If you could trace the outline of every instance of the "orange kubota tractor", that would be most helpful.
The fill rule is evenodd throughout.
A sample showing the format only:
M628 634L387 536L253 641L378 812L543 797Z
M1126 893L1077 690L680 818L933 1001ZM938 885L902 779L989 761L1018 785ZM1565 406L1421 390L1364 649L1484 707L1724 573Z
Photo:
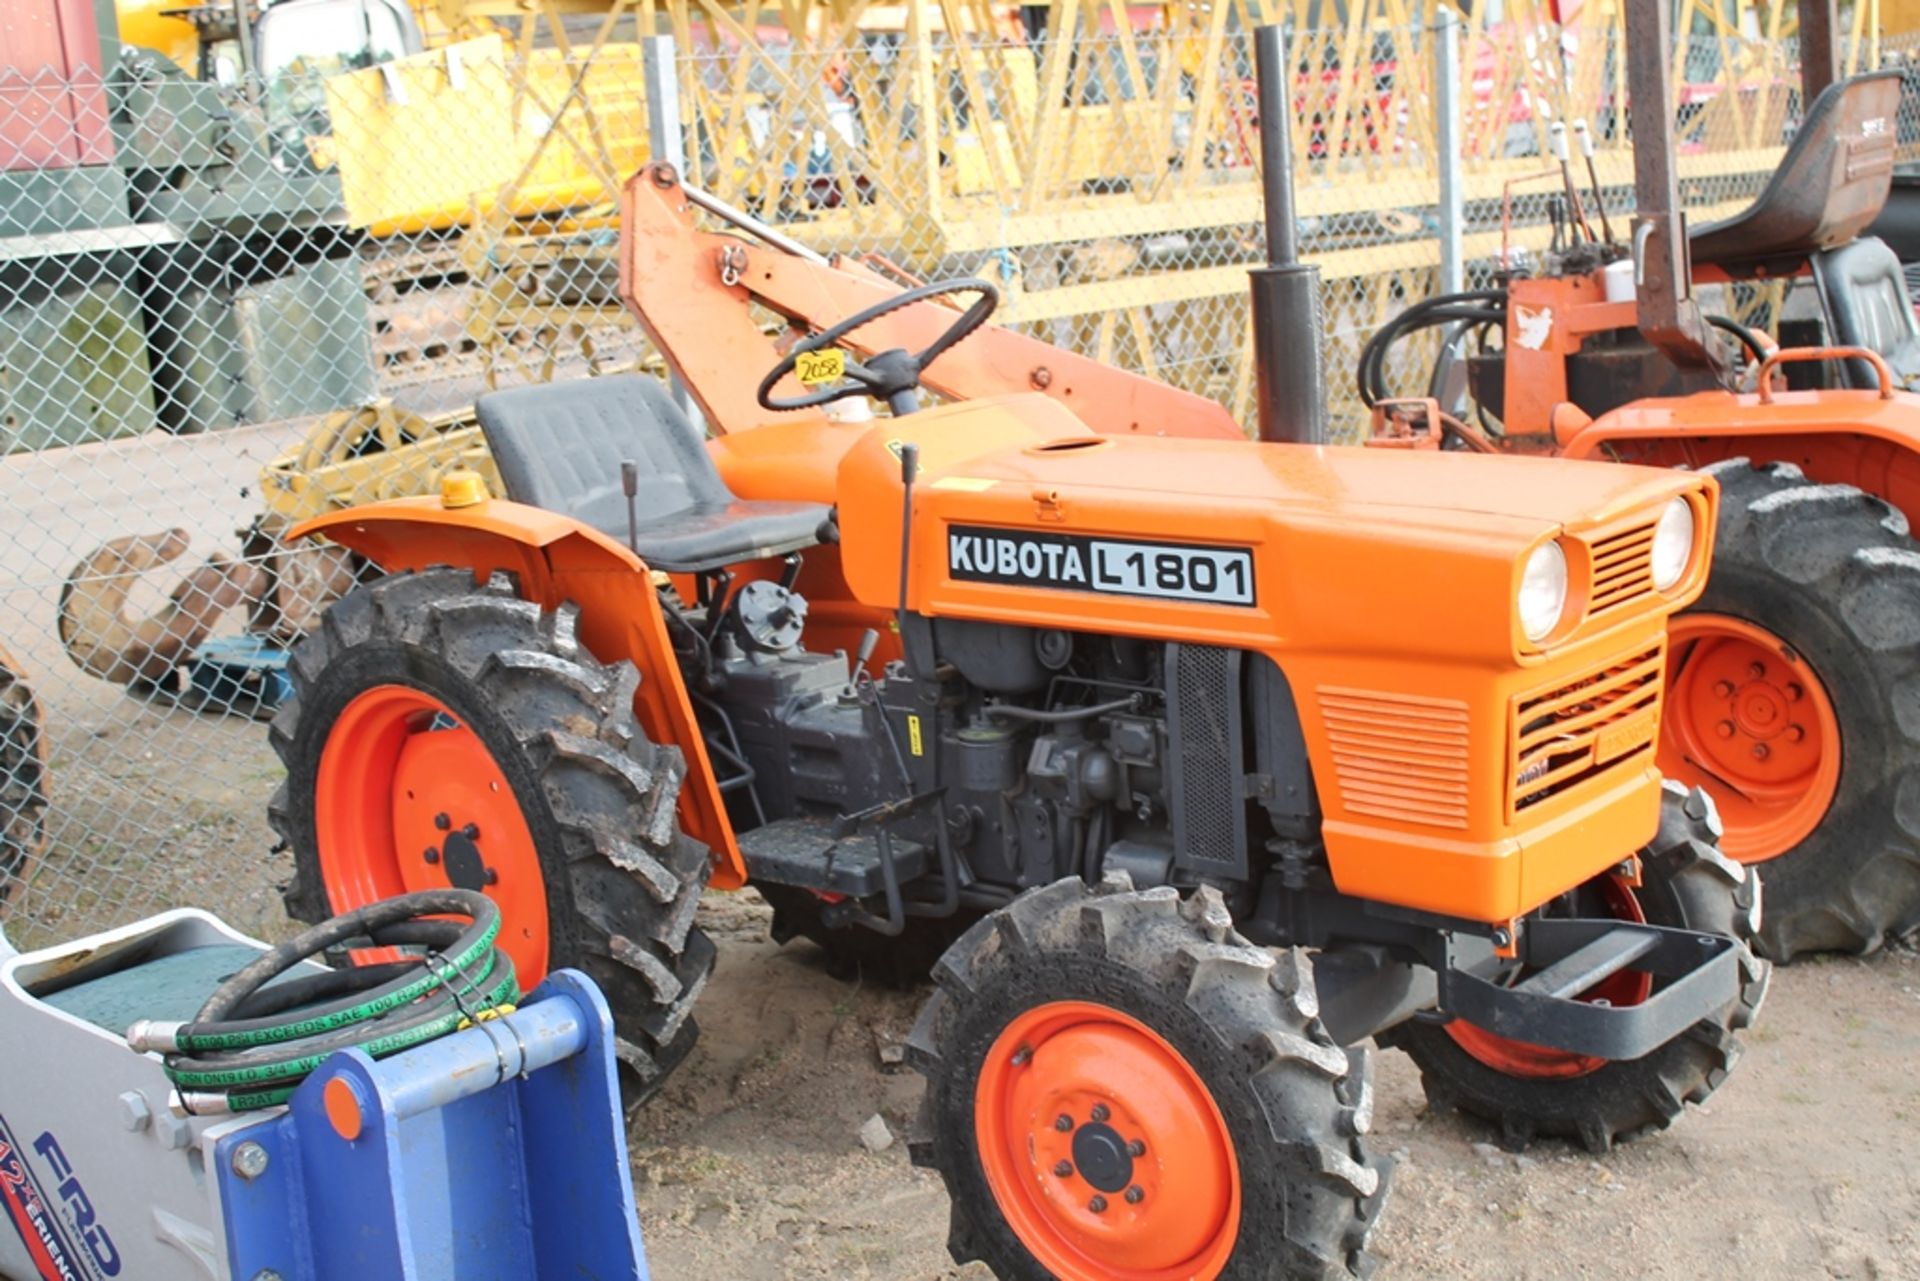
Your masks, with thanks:
M1920 374L1920 334L1896 258L1880 240L1860 236L1888 198L1901 79L1897 70L1836 81L1832 8L1820 0L1800 4L1805 116L1778 169L1751 208L1723 222L1687 228L1677 200L1674 137L1655 128L1635 131L1636 204L1629 244L1581 232L1580 193L1569 176L1570 241L1529 274L1513 272L1491 289L1424 300L1382 329L1361 357L1360 394L1375 406L1376 443L1440 443L1429 422L1454 446L1694 468L1716 476L1722 490L1716 557L1704 595L1673 622L1660 766L1666 776L1711 793L1726 824L1724 851L1765 871L1769 907L1762 948L1777 960L1819 948L1867 951L1920 925L1920 628L1920 552L1908 524L1920 511L1920 399L1906 390ZM1703 315L1692 286L1800 280L1814 322L1782 338L1814 345L1782 350L1727 318ZM1628 0L1626 62L1633 102L1670 102L1670 7L1661 0ZM1424 403L1391 400L1395 345L1432 326L1447 331ZM1603 558L1600 591L1630 588L1636 570ZM1608 267L1632 281L1630 296L1607 300ZM1783 370L1793 389L1775 390L1775 370Z
M1544 460L1326 448L1313 269L1297 265L1283 124L1266 137L1272 265L1253 272L1263 438L1249 441L1219 405L988 325L996 291L972 278L905 287L862 264L829 262L651 165L623 193L622 292L717 434L706 441L659 384L627 375L493 392L477 408L508 495L456 477L440 497L372 503L307 523L386 572L333 605L291 660L297 695L273 724L289 776L271 811L297 860L290 910L311 919L406 889L453 883L495 897L523 984L558 964L587 969L609 996L636 1096L685 1056L714 949L693 920L702 887L755 886L776 908L776 933L805 935L848 957L932 961L938 986L909 1043L928 1090L911 1149L952 1192L952 1251L1010 1277L1129 1279L1362 1275L1388 1167L1370 1152L1370 1036L1394 1035L1421 1062L1431 1091L1502 1124L1509 1139L1570 1135L1596 1149L1662 1126L1721 1085L1766 988L1756 878L1719 853L1712 801L1662 780L1654 763L1669 616L1695 599L1707 575L1717 487L1694 473ZM1598 596L1595 576L1617 556L1638 567L1634 589ZM1285 85L1278 31L1257 37L1262 84ZM890 415L851 422L821 411L836 400L884 402ZM756 317L789 322L777 351Z

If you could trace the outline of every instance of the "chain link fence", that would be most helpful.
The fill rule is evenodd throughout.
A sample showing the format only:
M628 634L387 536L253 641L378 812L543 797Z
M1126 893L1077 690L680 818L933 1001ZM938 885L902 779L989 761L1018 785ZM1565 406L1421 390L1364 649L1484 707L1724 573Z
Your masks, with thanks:
M433 491L452 466L490 467L470 409L488 386L663 366L619 304L613 193L651 155L673 156L697 184L820 251L871 255L914 277L982 275L1002 287L1004 324L1221 400L1244 422L1253 416L1244 272L1263 258L1255 91L1246 33L1202 6L1073 33L953 5L939 28L858 26L813 40L713 18L651 48L618 22L578 19L546 36L500 29L412 53L402 33L311 31L293 50L207 48L191 69L130 45L101 73L0 77L0 507L12 524L0 587L0 885L17 945L73 934L165 905L200 903L257 932L284 929L276 888L291 873L263 818L280 770L263 723L285 689L284 652L356 573L339 553L284 542L297 519L367 499ZM1504 253L1541 253L1554 233L1559 176L1542 172L1552 121L1588 120L1607 214L1624 234L1632 186L1618 30L1409 23L1295 32L1291 46L1294 165L1304 252L1322 267L1333 425L1349 441L1365 428L1350 374L1363 341L1389 316L1450 284L1445 243L1459 245L1458 285L1487 281ZM1683 193L1697 219L1731 214L1764 184L1800 112L1790 44L1695 34L1675 56ZM1880 39L1878 57L1920 71L1920 36ZM1920 146L1912 92L1898 122L1903 156ZM1437 73L1440 41L1458 40L1457 79ZM1463 193L1457 219L1439 201L1443 170Z

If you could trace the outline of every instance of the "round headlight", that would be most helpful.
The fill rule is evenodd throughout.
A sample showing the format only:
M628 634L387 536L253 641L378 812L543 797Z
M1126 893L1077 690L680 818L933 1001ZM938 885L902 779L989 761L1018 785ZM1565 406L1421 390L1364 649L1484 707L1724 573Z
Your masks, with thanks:
M1517 609L1523 631L1528 640L1537 643L1551 633L1560 622L1568 599L1568 570L1565 554L1557 542L1547 542L1534 549L1526 561L1517 595Z
M1651 553L1651 577L1656 588L1663 591L1670 589L1680 581L1691 559L1695 536L1695 521L1691 505L1683 498L1676 497L1669 502L1656 526Z

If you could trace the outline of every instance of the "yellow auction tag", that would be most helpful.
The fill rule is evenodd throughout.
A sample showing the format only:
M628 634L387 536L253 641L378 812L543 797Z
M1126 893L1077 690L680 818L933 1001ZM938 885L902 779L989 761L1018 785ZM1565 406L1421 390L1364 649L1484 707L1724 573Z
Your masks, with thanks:
M827 348L821 350L799 354L796 363L796 375L803 384L809 386L818 386L839 381L845 375L845 353L837 348Z

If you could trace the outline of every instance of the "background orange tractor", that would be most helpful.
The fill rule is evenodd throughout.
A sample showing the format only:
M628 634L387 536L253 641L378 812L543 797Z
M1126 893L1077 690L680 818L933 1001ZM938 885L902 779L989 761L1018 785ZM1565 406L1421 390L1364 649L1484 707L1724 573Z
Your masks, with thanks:
M1659 759L1663 774L1712 794L1726 823L1725 851L1767 869L1768 911L1762 946L1778 960L1823 947L1867 951L1920 925L1920 720L1910 708L1920 677L1920 553L1908 523L1920 510L1920 400L1906 389L1920 372L1920 334L1896 258L1881 241L1860 235L1885 204L1893 167L1900 72L1871 73L1837 83L1831 6L1811 0L1799 6L1806 114L1778 170L1750 209L1724 222L1689 229L1679 208L1673 136L1653 129L1635 132L1636 203L1628 242L1583 232L1578 184L1566 177L1569 239L1531 274L1514 270L1492 288L1425 300L1391 322L1367 346L1358 375L1362 396L1376 407L1376 442L1437 444L1693 468L1715 475L1722 489L1716 559L1704 596L1674 622L1669 653L1669 701ZM1694 285L1748 286L1795 280L1807 321L1780 326L1788 351L1726 318L1703 314ZM1627 77L1634 102L1671 102L1669 7L1659 0L1627 0ZM1436 326L1446 334L1423 400L1395 403L1388 383L1398 343ZM1631 586L1630 567L1606 565L1602 591Z
M307 524L386 571L334 605L292 658L297 695L273 724L289 775L272 811L297 860L289 907L303 918L430 884L482 889L503 906L505 946L527 984L556 964L585 968L609 996L636 1096L686 1054L713 948L693 921L702 887L754 885L775 904L777 926L848 954L932 958L938 986L909 1042L928 1087L912 1150L952 1192L952 1251L1011 1278L1362 1276L1388 1169L1370 1150L1370 1036L1398 1036L1438 1094L1502 1123L1510 1141L1562 1133L1597 1149L1661 1126L1721 1085L1765 990L1757 880L1718 852L1712 802L1661 780L1654 763L1669 616L1695 599L1707 576L1717 488L1697 474L1552 461L1325 448L1312 269L1296 265L1285 164L1268 164L1271 265L1254 272L1263 439L1247 441L1219 406L989 326L995 289L972 278L902 288L869 268L827 262L650 166L624 190L622 291L708 419L709 442L656 382L623 375L491 393L477 408L508 497L456 476L439 498L370 503ZM1285 84L1277 30L1257 40L1263 84ZM1600 597L1599 575L1618 559L1636 566L1634 587ZM827 404L872 400L891 416L830 419ZM748 303L790 322L775 351Z

